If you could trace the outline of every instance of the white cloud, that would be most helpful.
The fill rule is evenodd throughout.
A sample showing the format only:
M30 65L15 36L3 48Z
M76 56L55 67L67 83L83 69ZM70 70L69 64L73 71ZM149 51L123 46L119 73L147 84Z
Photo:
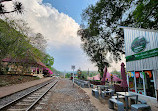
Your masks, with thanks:
M42 4L42 0L16 0L21 2L24 6L24 14L20 15L14 14L7 15L13 18L25 20L33 31L33 32L37 33L39 32L43 34L46 38L48 42L48 45L47 50L55 59L55 67L60 70L64 68L70 67L71 64L75 64L83 69L88 69L90 66L92 70L96 69L87 59L86 55L85 55L80 47L81 42L79 37L77 37L77 30L79 29L79 25L70 17L67 15L63 13L59 13L58 10L53 7L49 4ZM11 4L6 4L9 6L7 7L12 7ZM87 61L86 63L85 65L85 61ZM66 69L69 70L71 69Z
M91 70L97 70L97 68L89 61L87 56L85 54L80 47L81 42L79 37L77 37L77 30L79 29L79 25L70 17L67 15L63 13L59 13L58 10L51 6L51 4L44 4L43 5L42 0L16 0L21 2L24 6L24 14L20 15L15 14L9 14L9 16L11 15L11 17L25 20L33 31L33 32L38 33L42 33L46 38L48 42L48 46L47 51L55 58L55 62L54 66L59 70L66 70L64 69L65 67L67 71L71 69L71 65L76 65L78 69L79 67L84 70L88 70L88 68ZM6 4L9 6L7 7L12 7L11 4Z
M43 34L47 39L49 42L47 43L52 44L53 42L53 46L58 47L63 44L73 44L71 45L79 44L80 42L80 40L76 33L79 28L79 26L72 18L67 15L63 14L65 13L60 13L54 8L49 4L42 4L42 0L17 0L23 3L24 7L24 14L22 15L18 15L18 16L15 14L12 15L16 18L21 18L25 20L26 20L29 25L34 31L35 32L39 32Z

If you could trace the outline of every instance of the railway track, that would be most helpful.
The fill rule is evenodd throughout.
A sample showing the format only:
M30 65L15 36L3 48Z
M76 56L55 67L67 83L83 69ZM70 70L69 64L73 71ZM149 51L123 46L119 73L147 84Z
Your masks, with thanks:
M45 83L38 86L32 90L28 91L27 90L25 94L25 91L24 91L22 96L20 96L13 100L9 100L11 101L3 105L0 105L0 111L29 111L35 108L34 106L38 104L39 102L40 101L41 101L51 88L55 86L55 84L59 81L57 80L52 80L50 81ZM3 102L3 100L0 101ZM16 95L15 93L14 95Z

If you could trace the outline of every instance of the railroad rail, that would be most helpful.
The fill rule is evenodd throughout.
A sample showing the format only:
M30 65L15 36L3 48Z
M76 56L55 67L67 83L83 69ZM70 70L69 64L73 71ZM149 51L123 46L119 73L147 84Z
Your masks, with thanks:
M5 111L3 110L8 111L28 111L32 109L47 93L51 88L55 86L55 84L59 81L57 80L51 80L51 81L43 83L44 84L41 84L38 86L33 87L33 90L31 90L27 89L22 92L22 94L23 95L16 98L17 99L12 100L9 102L3 105L0 105L0 111ZM14 97L16 95L15 93ZM3 102L3 101L4 100L0 101ZM21 93L21 92L17 92L20 93Z

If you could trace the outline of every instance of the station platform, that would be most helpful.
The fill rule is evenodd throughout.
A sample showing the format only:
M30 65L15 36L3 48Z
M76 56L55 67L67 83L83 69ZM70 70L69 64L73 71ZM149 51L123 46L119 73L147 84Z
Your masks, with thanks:
M48 78L44 78L37 80L31 81L20 84L17 84L9 86L0 87L0 98L2 98L11 94L25 89L31 87L35 85L37 85L41 83L45 82L52 79L51 77L46 77Z

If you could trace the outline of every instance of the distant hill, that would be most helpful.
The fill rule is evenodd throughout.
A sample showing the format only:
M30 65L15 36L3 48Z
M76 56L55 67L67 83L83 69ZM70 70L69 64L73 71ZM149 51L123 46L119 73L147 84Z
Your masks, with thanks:
M56 74L63 75L63 72L59 71L53 67L50 68L53 70L53 75L58 75Z

